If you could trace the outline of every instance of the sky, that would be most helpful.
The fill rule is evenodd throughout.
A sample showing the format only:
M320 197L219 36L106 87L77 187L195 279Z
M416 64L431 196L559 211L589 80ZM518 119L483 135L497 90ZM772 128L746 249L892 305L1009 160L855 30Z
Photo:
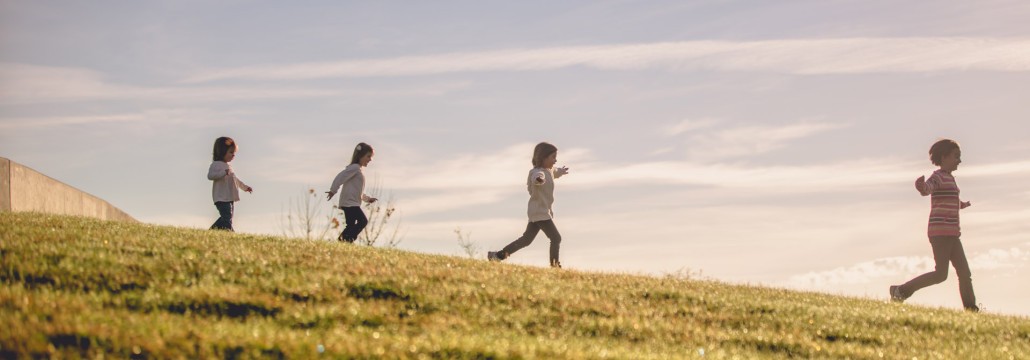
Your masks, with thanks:
M104 199L143 222L206 229L217 217L206 175L214 138L231 135L241 146L232 164L239 178L255 189L236 204L235 229L243 233L282 234L284 216L313 189L320 194L346 165L357 142L371 143L376 155L364 174L393 200L403 239L398 249L464 257L454 230L459 229L479 247L482 258L520 236L527 220L525 183L534 144L545 140L559 147L558 165L570 167L570 174L556 181L555 222L562 235L561 262L567 269L664 276L681 276L887 300L887 288L934 268L926 230L929 200L914 189L913 181L934 171L926 152L937 139L950 138L961 143L963 163L954 174L970 208L962 211L962 241L971 264L976 295L989 312L1030 317L1030 155L1028 104L1030 79L1030 3L1016 0L952 1L441 1L437 2L273 1L76 2L0 0L0 155ZM907 303L961 309L954 269L946 282L917 292ZM543 235L507 261L532 266L547 266L548 240ZM313 204L328 214L332 203L319 200Z

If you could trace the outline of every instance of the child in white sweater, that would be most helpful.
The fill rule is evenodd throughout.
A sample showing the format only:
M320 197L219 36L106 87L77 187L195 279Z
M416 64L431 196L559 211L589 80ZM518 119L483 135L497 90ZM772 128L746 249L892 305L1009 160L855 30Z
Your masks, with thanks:
M213 181L212 194L213 200L220 216L210 228L233 231L232 220L234 209L234 203L240 199L238 190L244 190L250 193L254 189L242 182L235 174L229 163L233 160L238 149L236 142L228 137L220 137L214 142L213 161L209 168L208 179Z
M557 148L549 143L543 142L536 145L532 160L533 168L529 173L527 181L527 189L530 195L527 212L529 220L527 227L523 235L498 252L488 252L488 260L493 261L500 261L505 259L515 252L531 244L541 229L551 241L549 262L552 267L560 268L559 251L561 236L553 221L553 212L551 208L554 201L554 180L568 173L568 167L554 168L557 158Z
M342 186L342 193L339 200L339 208L344 212L346 226L339 236L337 241L353 243L368 223L367 217L360 207L362 201L373 203L378 200L363 193L365 178L362 169L368 165L374 154L372 147L365 143L359 143L354 150L351 163L335 177L327 194L328 201L337 193L337 189Z

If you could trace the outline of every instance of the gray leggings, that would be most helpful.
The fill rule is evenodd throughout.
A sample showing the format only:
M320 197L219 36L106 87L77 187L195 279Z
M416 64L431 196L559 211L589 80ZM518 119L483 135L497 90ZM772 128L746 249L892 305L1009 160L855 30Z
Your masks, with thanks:
M523 235L502 249L499 254L501 259L505 259L517 251L531 244L541 229L550 240L550 265L558 264L559 254L559 249L561 240L561 236L554 224L553 220L542 220L544 221L529 222Z
M960 294L965 308L973 309L977 307L971 279L971 273L960 238L952 236L930 237L935 263L935 270L919 276L902 285L901 290L904 296L908 296L925 287L943 282L947 278L949 261L954 267L958 277Z

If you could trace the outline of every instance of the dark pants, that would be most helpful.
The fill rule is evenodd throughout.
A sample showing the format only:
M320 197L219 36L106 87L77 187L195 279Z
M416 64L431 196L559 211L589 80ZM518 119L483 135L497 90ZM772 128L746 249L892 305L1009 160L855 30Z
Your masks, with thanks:
M960 238L951 236L930 237L930 242L932 247L936 266L934 271L919 276L900 286L903 295L910 296L920 289L943 282L947 279L949 261L954 267L958 277L960 294L965 308L976 309L976 302L971 280L971 273Z
M505 259L517 251L531 244L541 229L550 240L550 263L552 266L558 264L559 256L559 249L561 240L561 236L554 224L553 220L545 220L543 221L529 222L523 235L502 249L499 253L500 259Z
M234 203L232 202L214 202L220 216L212 225L209 229L215 229L233 231L232 222Z
M368 223L366 216L359 206L354 206L352 207L345 207L341 208L345 216L345 227L337 239L340 241L345 241L352 244Z

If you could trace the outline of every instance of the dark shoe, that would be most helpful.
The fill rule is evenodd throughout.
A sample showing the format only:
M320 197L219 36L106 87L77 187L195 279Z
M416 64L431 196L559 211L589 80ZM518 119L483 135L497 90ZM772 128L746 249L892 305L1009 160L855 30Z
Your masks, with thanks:
M900 286L890 286L889 291L890 293L891 301L896 302L903 302L908 297L903 295Z
M487 253L488 261L497 262L504 260L499 256L499 252L495 252L491 251Z

